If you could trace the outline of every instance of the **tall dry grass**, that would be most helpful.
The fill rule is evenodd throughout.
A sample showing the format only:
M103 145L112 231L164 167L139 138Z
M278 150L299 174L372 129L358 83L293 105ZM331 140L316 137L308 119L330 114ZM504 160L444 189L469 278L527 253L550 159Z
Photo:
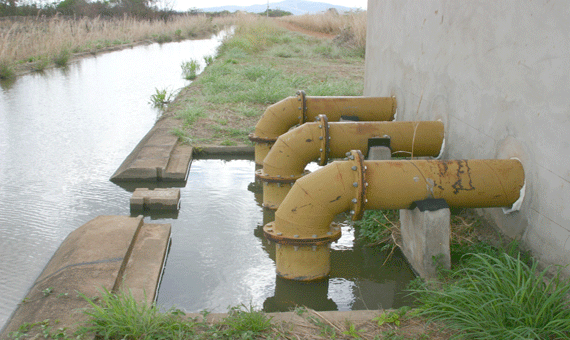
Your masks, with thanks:
M307 14L299 16L291 16L283 17L279 19L290 23L311 31L337 35L339 42L350 45L349 47L358 48L365 48L366 42L366 33L367 17L366 12L362 11L340 14L334 11L326 11L328 12L316 14Z
M43 59L52 60L64 50L70 53L91 52L107 49L114 46L137 43L143 41L167 41L204 36L233 23L231 17L211 18L204 16L186 15L174 17L166 22L162 20L144 20L128 17L110 19L96 18L92 19L88 18L73 19L60 17L56 17L48 19L36 18L27 18L19 20L0 20L0 64L13 64Z

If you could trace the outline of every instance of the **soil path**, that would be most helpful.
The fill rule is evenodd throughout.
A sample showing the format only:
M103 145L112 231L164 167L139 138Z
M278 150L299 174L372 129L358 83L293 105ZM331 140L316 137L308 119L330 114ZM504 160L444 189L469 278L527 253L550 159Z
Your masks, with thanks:
M308 35L313 36L319 38L328 39L333 39L337 35L325 33L308 30L292 23L280 20L275 21L281 26L289 30L302 33Z

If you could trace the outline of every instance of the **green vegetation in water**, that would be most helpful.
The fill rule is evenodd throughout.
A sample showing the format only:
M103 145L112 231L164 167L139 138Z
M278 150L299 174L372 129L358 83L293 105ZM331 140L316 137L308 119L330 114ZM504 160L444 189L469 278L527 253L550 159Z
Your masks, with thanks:
M150 101L149 103L153 105L154 108L162 109L171 102L172 98L174 95L173 93L168 91L168 89L164 89L160 90L157 88L155 88L155 93L151 95Z
M419 283L417 287L411 290L421 304L419 315L426 317L431 321L439 321L456 332L453 338L463 339L570 339L570 311L568 303L568 294L570 290L570 280L561 278L561 268L557 269L553 278L547 274L552 267L539 271L537 262L532 260L527 264L523 254L510 251L498 251L487 246L488 253L477 253L464 255L461 264L451 271L445 281L439 284Z
M181 64L183 78L187 80L194 80L197 76L197 72L200 71L200 65L198 61L194 60L189 60L191 61L186 61Z

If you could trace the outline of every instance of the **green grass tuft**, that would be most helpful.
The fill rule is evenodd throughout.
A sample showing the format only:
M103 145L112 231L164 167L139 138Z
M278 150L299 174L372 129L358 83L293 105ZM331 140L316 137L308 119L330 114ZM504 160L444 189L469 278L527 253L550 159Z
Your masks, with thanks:
M80 329L80 333L93 333L105 339L187 339L195 334L196 323L183 318L184 312L174 309L162 314L154 304L150 305L144 302L137 302L130 293L124 293L114 294L105 289L101 293L101 299L98 303L82 294L81 295L92 307L84 312L89 318L88 324Z
M1 63L0 64L0 80L10 80L15 78L15 73L13 68L9 63L5 62Z
M197 76L197 72L200 71L200 65L198 61L194 60L190 60L190 61L183 62L181 65L182 70L183 78L187 80L194 80Z
M56 65L60 67L66 66L68 63L71 56L71 52L66 48L64 48L55 56L53 60Z
M462 268L454 272L450 281L439 288L424 284L417 288L411 290L422 305L420 314L434 321L440 321L458 332L453 338L464 339L564 339L570 338L570 310L568 306L568 294L570 290L570 281L561 279L560 267L553 278L548 278L547 273L550 267L538 272L538 263L532 260L530 266L523 261L520 254L516 258L507 253L497 254L467 254Z

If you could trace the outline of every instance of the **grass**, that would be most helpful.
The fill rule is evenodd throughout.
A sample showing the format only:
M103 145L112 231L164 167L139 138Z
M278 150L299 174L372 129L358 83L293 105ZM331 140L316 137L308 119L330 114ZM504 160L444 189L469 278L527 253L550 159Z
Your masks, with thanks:
M289 16L278 19L305 29L312 31L335 35L335 41L341 46L364 51L366 43L366 29L367 21L366 12L360 11L355 12L350 12L340 15L334 12L329 12L318 14L308 14L300 16Z
M363 91L364 59L348 47L339 47L331 40L324 40L286 30L275 20L250 16L242 16L236 27L234 35L224 41L209 64L190 86L181 92L173 104L164 114L179 117L185 122L183 129L176 132L181 139L196 146L205 146L204 141L210 145L251 145L246 135L252 132L259 118L268 106L296 93L300 89L313 96L350 95L362 95ZM191 114L189 121L187 112L194 112L197 104L204 113L199 115ZM329 57L325 59L318 48L329 51ZM283 51L292 51L286 58L280 57Z
M100 18L66 18L58 16L48 19L41 17L0 20L0 66L0 79L6 79L13 78L16 74L37 68L44 69L47 65L27 62L31 60L39 60L44 56L52 56L50 62L57 66L64 66L72 58L74 54L91 53L139 43L173 41L182 39L207 37L222 28L232 24L237 18L231 16L212 18L200 15L173 16L171 20L147 20L128 17L108 19ZM8 68L13 71L8 73Z
M451 281L441 286L424 284L413 290L421 304L420 314L432 321L440 321L457 333L452 338L464 339L570 339L570 311L568 303L568 294L570 290L570 281L561 279L560 267L552 278L548 274L550 267L539 272L537 261L531 261L531 265L527 265L519 253L515 256L504 252L497 254L467 254L461 267L451 273Z

